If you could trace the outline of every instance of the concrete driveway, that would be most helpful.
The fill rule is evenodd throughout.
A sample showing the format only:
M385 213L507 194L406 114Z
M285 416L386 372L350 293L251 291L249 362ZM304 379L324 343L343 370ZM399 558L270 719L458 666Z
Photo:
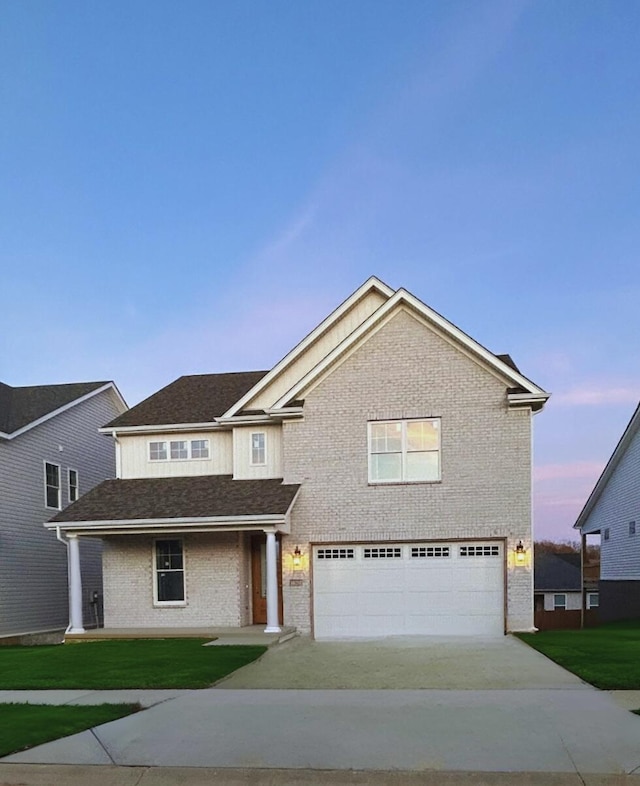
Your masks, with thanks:
M567 688L588 689L586 684L516 638L506 636L497 638L455 637L398 637L366 641L317 642L308 638L298 637L267 651L261 659L239 670L215 687L221 689L282 689L311 690L356 689L371 690L394 689L494 690Z

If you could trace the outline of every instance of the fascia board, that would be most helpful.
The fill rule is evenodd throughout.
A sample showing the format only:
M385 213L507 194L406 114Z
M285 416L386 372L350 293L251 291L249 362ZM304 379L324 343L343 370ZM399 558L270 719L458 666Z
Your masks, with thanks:
M210 422L192 423L178 423L168 424L114 427L104 427L97 429L101 433L111 435L118 435L154 433L181 432L209 430L220 430L220 425L215 421Z
M128 408L117 388L113 382L110 382L66 404L27 424L14 432L7 434L0 432L0 436L9 440L13 439L21 435L64 412L76 406L109 389L113 390L117 398L124 408L124 411Z
M334 324L365 294L373 289L386 297L391 298L394 294L394 290L373 275L287 354L252 388L227 411L223 413L222 418L227 418L231 417L243 408L245 404L266 388L281 372L308 349L314 341L324 333Z
M156 519L143 519L67 521L45 522L43 526L47 529L52 530L59 529L70 532L79 529L95 531L101 531L109 529L122 529L129 531L134 527L142 527L146 529L152 529L183 528L191 526L203 526L207 529L219 525L239 525L278 526L286 524L286 513L281 515L254 515L180 518Z
M399 289L386 303L382 305L293 387L273 405L273 410L282 407L289 401L293 400L327 369L331 364L371 330L384 318L391 314L394 309L404 303L413 309L427 321L435 325L446 335L481 359L502 377L513 383L513 387L525 387L530 395L548 397L547 393L498 358L492 353L454 325L420 301L404 289Z
M600 531L600 527L591 531L585 523L618 464L636 433L640 427L640 403L633 414L620 439L587 500L574 525L574 529L580 529L583 534L593 534Z

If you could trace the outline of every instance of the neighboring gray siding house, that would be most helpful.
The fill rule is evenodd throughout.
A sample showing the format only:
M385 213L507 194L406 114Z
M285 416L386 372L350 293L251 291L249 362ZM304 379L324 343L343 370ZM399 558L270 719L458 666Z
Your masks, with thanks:
M54 513L80 497L106 478L115 476L115 465L112 442L99 433L98 429L107 420L125 411L126 406L113 383L91 382L70 384L21 387L0 384L0 638L29 635L66 628L69 619L66 547L42 525ZM83 599L86 622L91 625L91 609L87 592L94 590L102 594L101 559L101 542L95 539L86 539L82 547L82 571L87 593Z
M104 427L116 440L118 478L102 484L48 523L81 540L98 534L104 542L105 627L119 628L205 627L265 624L267 631L278 631L283 624L320 638L374 637L405 634L502 635L505 631L533 629L533 580L531 558L531 420L549 396L519 371L509 356L493 354L405 290L395 291L374 277L357 290L270 371L182 377ZM72 598L82 592L71 549ZM80 619L70 630L81 631Z
M600 534L600 604L599 613L601 621L640 618L640 408L639 404L578 518L575 525L583 537L592 534Z

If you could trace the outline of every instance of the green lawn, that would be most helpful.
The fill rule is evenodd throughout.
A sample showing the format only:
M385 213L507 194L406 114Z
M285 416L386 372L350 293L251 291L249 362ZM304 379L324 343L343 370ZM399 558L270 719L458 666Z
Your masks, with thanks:
M0 646L0 689L35 689L204 688L262 655L267 648L263 646L201 646L208 639L161 639L157 640L117 640L48 646Z
M61 706L18 704L0 704L0 756L5 756L46 742L73 734L106 722L112 721L135 712L139 709L139 705L123 704L105 704L93 706L79 706L67 705Z
M598 627L579 630L555 631L545 631L534 634L518 634L519 638L565 668L596 687L607 690L622 689L640 689L640 621L632 621L605 624Z

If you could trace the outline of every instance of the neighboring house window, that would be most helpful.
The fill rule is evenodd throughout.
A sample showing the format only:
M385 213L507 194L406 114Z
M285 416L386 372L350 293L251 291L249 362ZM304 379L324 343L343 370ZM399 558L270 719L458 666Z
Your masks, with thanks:
M46 507L56 509L61 509L61 496L60 473L60 466L52 463L45 462L45 501Z
M79 498L79 494L78 471L69 468L68 473L68 494L70 503L74 502Z
M587 609L599 608L599 592L591 592L587 594Z
M609 528L605 528L604 531L603 536L604 534L604 540L607 541L610 539L610 530Z
M440 477L440 419L376 422L369 422L369 482L375 483L439 481Z
M184 440L171 440L168 447L165 441L149 443L149 459L152 461L181 460L209 458L209 439L201 439L188 441Z
M566 594L554 594L553 599L553 606L554 610L566 610L567 604Z
M205 439L199 440L191 440L191 458L196 459L202 459L209 458L209 440Z
M184 582L183 542L179 539L155 540L155 603L184 603L185 599Z
M189 455L186 441L170 441L170 456L172 460L184 459L188 459Z
M167 442L151 442L149 445L149 456L150 460L166 460L168 456L167 451Z
M262 465L266 464L266 434L263 432L253 432L251 435L251 465Z
M631 521L630 523L629 521L629 535L631 536L636 534L636 523L635 521Z

